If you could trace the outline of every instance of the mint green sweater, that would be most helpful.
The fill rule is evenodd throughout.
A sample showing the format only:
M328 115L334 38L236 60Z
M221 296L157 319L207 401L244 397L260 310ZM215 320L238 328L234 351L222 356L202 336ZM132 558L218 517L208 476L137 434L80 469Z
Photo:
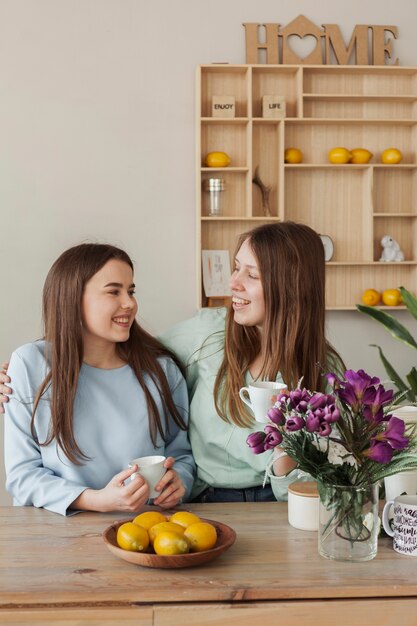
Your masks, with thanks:
M223 358L226 308L202 309L195 317L178 324L159 337L166 346L176 353L186 368L186 379L190 401L189 435L193 454L197 467L197 476L192 493L192 497L196 496L208 486L223 488L247 488L263 484L266 465L272 454L267 452L260 455L253 454L246 443L247 436L252 432L262 429L262 425L255 423L252 428L242 428L221 419L216 412L213 395L214 384L217 373ZM282 492L278 497L286 500L288 484L297 479L298 473L294 472L279 481ZM247 371L245 385L253 379ZM277 381L283 381L278 375Z

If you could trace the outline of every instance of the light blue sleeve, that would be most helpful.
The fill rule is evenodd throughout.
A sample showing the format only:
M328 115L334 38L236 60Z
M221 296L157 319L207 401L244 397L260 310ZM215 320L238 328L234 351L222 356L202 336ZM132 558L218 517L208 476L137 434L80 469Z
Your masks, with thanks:
M31 434L31 418L33 403L28 399L33 397L37 390L30 387L31 374L25 361L15 352L12 356L8 370L8 374L13 381L14 392L5 408L5 452L6 488L13 497L16 505L42 507L51 511L64 515L68 514L67 510L70 505L87 487L64 479L55 475L53 471L43 465L41 448Z
M174 469L178 474L182 481L186 489L186 493L183 499L185 502L189 499L194 481L195 471L195 464L188 436L188 432L175 427L175 431L172 427L171 432L167 437L165 448L165 455L175 457L175 462ZM188 425L189 417L189 404L186 383L178 368L171 361L172 365L171 373L169 370L167 376L171 391L174 403L185 423Z

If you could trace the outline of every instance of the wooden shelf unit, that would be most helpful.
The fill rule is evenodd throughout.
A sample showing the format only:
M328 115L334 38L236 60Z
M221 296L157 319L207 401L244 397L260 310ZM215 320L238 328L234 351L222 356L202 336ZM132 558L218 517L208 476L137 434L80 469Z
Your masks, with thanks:
M413 292L417 292L417 67L379 66L227 65L200 65L197 74L197 256L198 306L207 306L201 279L201 249L228 249L232 257L238 235L264 222L291 220L308 224L318 232L330 236L334 244L334 257L326 265L326 307L331 310L353 310L365 289L374 288L381 291L403 285ZM326 157L330 149L339 146L369 149L374 155L368 165L332 165ZM213 176L225 179L224 206L221 217L208 217L207 194L202 191L202 181ZM386 234L393 236L399 243L405 255L405 263L380 263L381 239ZM287 116L283 119L262 118L262 95L284 95ZM212 95L235 97L237 118L211 117ZM262 181L271 187L270 198L271 217L264 217L260 189L251 182L257 167ZM225 151L231 158L231 165L225 168L204 167L205 155L211 151ZM381 164L381 151L396 146L403 154L402 163L395 165ZM303 163L296 165L284 164L284 150L289 147L298 147L303 153Z

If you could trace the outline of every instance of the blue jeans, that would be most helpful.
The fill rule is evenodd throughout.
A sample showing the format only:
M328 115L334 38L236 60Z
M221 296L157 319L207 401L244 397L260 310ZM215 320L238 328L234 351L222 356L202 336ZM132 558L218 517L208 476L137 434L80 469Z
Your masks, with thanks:
M208 487L200 494L191 501L193 502L204 503L227 502L255 502L276 501L270 485L263 487L261 485L256 487L241 489Z

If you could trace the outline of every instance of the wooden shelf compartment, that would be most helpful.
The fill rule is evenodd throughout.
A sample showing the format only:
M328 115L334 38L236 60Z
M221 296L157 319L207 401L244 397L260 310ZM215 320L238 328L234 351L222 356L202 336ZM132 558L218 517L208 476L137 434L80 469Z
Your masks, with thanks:
M367 289L375 289L382 293L384 290L403 286L415 293L417 281L417 264L408 264L404 266L400 263L395 264L375 263L368 266L338 267L326 264L326 296L327 308L334 309L354 309L356 304L361 303L361 295ZM397 309L400 307L391 307Z
M398 166L393 166L390 168L375 168L373 173L374 179L374 198L373 202L374 208L374 213L383 214L417 213L417 169L403 169Z
M223 121L218 123L202 123L201 128L201 164L204 168L206 155L210 152L219 151L227 153L231 160L230 167L248 167L248 146L248 123L244 122L239 124L233 123L228 124Z
M381 239L386 235L393 237L398 243L404 255L406 261L417 262L417 252L415 244L417 233L417 222L415 217L405 218L400 219L396 216L389 216L380 218L374 220L374 257L375 261L379 261L382 251Z
M402 96L398 97L374 96L350 96L344 97L333 95L322 95L304 94L303 99L303 114L304 118L330 118L347 119L378 120L395 120L409 121L416 118L416 105L417 96Z
M321 120L305 123L305 120L285 120L285 147L298 147L303 153L303 163L328 163L328 153L332 148L342 146L350 149L362 147L371 151L375 162L380 161L380 155L386 148L395 147L402 151L403 157L403 163L416 164L416 155L413 142L415 128L411 133L408 126L392 120L383 124L369 124L369 121L358 120L353 123L348 123L344 120L332 120L332 122Z
M374 66L370 67L360 66L312 66L303 68L303 93L332 94L339 93L349 95L370 95L380 96L389 95L404 96L417 95L417 68L384 66Z
M286 117L296 117L302 115L301 82L302 77L300 68L294 66L258 65L260 66L252 66L252 114L254 118L262 118L262 97L265 95L277 95L284 96L286 105ZM278 67L282 71L277 71Z
M283 137L282 124L276 124L273 119L270 123L253 123L252 136L252 179L255 174L255 170L258 168L258 174L263 183L270 187L269 200L270 209L272 216L279 217L280 213L279 195L282 176L280 172L280 165L283 160ZM252 184L252 216L257 217L265 216L262 204L262 195L259 186Z
M204 180L211 178L220 178L224 180L225 188L222 192L222 217L227 218L245 218L250 217L250 213L246 214L250 209L250 203L247 202L248 170L244 171L230 171L229 168L218 169L212 168L205 168L201 175L201 217L208 216L209 210L209 193L203 190L203 186ZM210 216L211 221L214 218Z
M334 253L332 261L349 262L363 261L373 262L373 234L372 206L370 170L347 170L317 169L312 176L308 169L285 169L285 194L284 211L285 219L307 224L319 233L330 236L334 245Z
M249 70L247 66L231 65L224 65L218 65L202 66L197 75L201 85L201 118L211 117L212 109L212 96L235 96L235 108L236 116L245 118L251 115L249 104Z

